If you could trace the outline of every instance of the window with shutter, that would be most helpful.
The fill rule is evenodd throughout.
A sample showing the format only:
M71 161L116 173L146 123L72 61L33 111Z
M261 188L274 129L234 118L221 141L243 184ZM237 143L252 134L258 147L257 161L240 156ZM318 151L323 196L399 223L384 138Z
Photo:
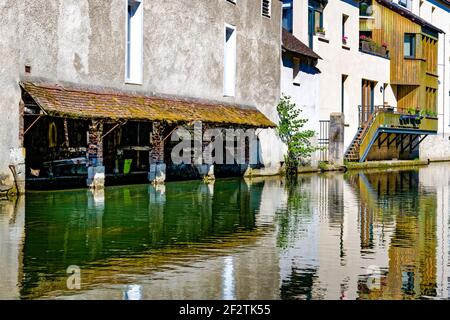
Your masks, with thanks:
M262 0L262 15L270 18L271 14L271 0Z

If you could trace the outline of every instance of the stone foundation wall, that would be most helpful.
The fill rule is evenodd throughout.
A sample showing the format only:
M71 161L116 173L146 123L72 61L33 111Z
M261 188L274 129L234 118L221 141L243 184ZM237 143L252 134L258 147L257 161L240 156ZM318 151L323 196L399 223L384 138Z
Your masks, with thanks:
M420 146L420 160L441 161L450 161L450 134L443 134L441 133L435 136L429 136L424 139Z

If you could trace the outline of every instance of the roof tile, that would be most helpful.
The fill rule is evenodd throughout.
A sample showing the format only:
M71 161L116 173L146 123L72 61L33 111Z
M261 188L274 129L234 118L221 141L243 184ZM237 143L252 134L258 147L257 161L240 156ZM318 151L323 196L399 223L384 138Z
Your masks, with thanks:
M161 98L142 95L129 94L121 92L105 92L73 88L65 88L58 86L37 84L29 82L22 82L21 86L47 114L55 116L75 118L101 118L113 120L125 119L130 120L142 120L176 122L182 122L201 121L218 124L238 125L256 127L275 127L276 125L255 108L246 108L221 104L211 104L192 102L182 100Z

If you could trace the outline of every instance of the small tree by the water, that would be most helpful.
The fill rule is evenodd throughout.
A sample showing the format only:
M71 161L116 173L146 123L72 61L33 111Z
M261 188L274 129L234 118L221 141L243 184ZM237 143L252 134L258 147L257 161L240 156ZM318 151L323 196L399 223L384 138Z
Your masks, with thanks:
M301 159L309 158L313 152L318 149L311 144L311 139L316 133L312 130L302 130L308 119L299 118L302 111L292 102L290 97L283 95L277 107L278 114L280 119L278 129L278 134L281 140L286 144L288 149L285 157L286 171L286 175L289 176L297 174L297 169L301 162Z

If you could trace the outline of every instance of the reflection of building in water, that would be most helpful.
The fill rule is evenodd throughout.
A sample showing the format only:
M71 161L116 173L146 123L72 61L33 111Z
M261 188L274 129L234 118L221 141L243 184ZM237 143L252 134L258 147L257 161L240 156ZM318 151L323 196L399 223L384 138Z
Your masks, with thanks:
M9 299L18 299L20 296L19 292L21 279L23 275L22 270L22 255L24 234L25 214L25 205L24 196L12 201L0 200L0 300Z
M302 219L295 225L291 218L291 236L281 254L282 275L283 281L281 291L282 298L313 299L353 299L357 297L358 275L365 273L365 269L372 264L384 264L387 260L387 256L384 252L383 243L374 241L373 252L362 252L360 232L361 220L357 197L354 190L342 174L329 174L325 175L314 175L302 181L297 189L297 194L289 194L295 199L303 199L298 206L289 208L289 215L297 214ZM375 238L381 233L379 226L374 226L373 231Z
M444 165L436 165L423 168L419 173L420 182L424 191L436 194L436 282L436 296L446 298L450 297L449 286L448 270L449 258L449 237L448 239L449 223L448 219L449 209L450 193L448 181L450 181L450 172L447 165L443 164ZM426 209L427 213L429 210L427 207Z
M198 182L167 183L163 189L150 186L115 187L105 189L104 203L101 196L81 191L66 193L51 192L27 197L27 226L39 226L28 228L24 253L24 279L21 292L22 297L40 297L79 294L84 297L125 299L222 299L226 298L275 299L279 297L279 268L273 267L268 270L267 266L278 266L279 257L276 250L265 250L276 246L273 230L274 206L284 199L284 189L280 187L280 180L276 179L259 182L255 180L250 184L240 180L217 181L211 186ZM68 291L65 285L67 277L65 271L68 265L78 265L81 269L83 289L79 292ZM111 283L111 290L89 290L92 286ZM41 221L52 221L45 224Z
M277 245L280 249L280 262L281 282L280 295L281 299L311 299L313 295L313 289L316 278L316 273L318 266L318 244L319 228L321 208L315 205L317 202L315 198L317 195L316 190L321 187L320 182L313 175L299 177L297 185L287 188L287 195L288 197L284 208L278 210L277 215Z
M370 234L370 229L376 224L388 225L392 230L391 240L388 251L389 255L389 261L387 265L379 265L386 271L379 286L374 287L370 290L365 282L367 278L360 282L360 298L381 298L394 299L415 298L423 296L436 296L436 283L437 279L436 264L436 247L437 243L436 232L437 225L436 220L436 191L425 187L419 181L419 171L400 171L386 173L360 174L359 180L361 199L361 208L373 208L370 211L372 223L368 224L361 218L361 240L364 234ZM365 244L362 240L361 245L363 250ZM388 223L394 219L394 224Z
M303 182L297 189L297 194L287 193L294 199L302 199L311 206L287 207L291 216L290 225L278 223L281 232L290 235L281 250L280 263L283 281L281 288L282 298L320 299L361 299L376 298L397 299L430 296L447 297L447 280L448 222L448 168L430 166L419 171L409 170L357 173L313 176ZM295 225L295 213L303 219ZM287 204L294 201L289 198Z

